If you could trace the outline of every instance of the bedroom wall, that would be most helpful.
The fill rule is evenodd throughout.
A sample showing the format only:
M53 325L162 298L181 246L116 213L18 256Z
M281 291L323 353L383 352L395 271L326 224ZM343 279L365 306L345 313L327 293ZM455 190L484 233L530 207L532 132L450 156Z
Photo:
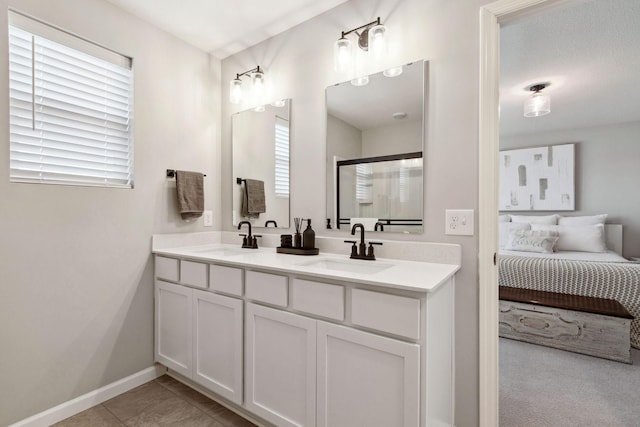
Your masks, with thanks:
M562 215L586 215L608 213L607 223L619 223L623 225L623 253L625 257L640 256L640 199L638 195L638 184L640 180L640 168L637 163L640 158L640 122L631 122L569 130L501 137L500 142L501 149L509 149L569 143L576 143L575 160L576 210Z
M220 61L149 25L102 0L0 0L0 127L4 132L0 146L0 313L0 425L7 425L123 378L153 365L153 295L151 234L159 233L217 230L220 226L219 203ZM134 65L134 113L135 189L118 189L9 183L7 12L9 6L59 26L132 57ZM167 167L205 172L206 208L213 210L214 228L203 228L201 219L194 223L184 223L175 212L175 181L166 178Z
M456 426L461 427L478 425L478 308L477 237L449 236L444 234L445 208L467 208L477 210L478 200L477 175L478 83L479 7L490 1L478 0L383 0L374 2L367 0L351 0L286 32L223 60L222 65L222 86L226 87L235 74L259 65L263 68L272 87L272 99L292 98L291 159L291 216L312 218L318 236L345 237L345 232L324 229L326 215L325 142L326 124L325 87L347 80L333 71L333 45L343 31L362 25L380 16L388 29L390 49L389 66L422 59L429 60L427 124L425 138L424 232L419 234L384 233L386 239L458 243L462 245L462 268L456 277L456 359ZM230 165L231 146L230 117L234 112L244 110L249 106L229 104L225 96L222 100L222 228L232 232L231 217L232 187ZM369 66L367 74L382 70Z

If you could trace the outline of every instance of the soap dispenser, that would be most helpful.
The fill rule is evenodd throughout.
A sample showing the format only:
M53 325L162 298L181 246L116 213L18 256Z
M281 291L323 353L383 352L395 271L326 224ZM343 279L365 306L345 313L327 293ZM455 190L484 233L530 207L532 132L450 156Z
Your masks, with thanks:
M303 235L303 248L306 249L314 249L315 247L315 232L311 227L311 219L307 219L307 228L304 230Z

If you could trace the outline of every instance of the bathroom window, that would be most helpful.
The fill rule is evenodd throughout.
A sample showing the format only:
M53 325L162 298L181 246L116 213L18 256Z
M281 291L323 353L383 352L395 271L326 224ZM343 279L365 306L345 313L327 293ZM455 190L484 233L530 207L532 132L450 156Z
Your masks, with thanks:
M275 121L275 193L276 197L289 198L289 123L286 119L276 116Z
M10 181L18 182L133 188L133 140L132 136L133 88L132 60L114 52L55 28L10 10L9 17L10 148Z

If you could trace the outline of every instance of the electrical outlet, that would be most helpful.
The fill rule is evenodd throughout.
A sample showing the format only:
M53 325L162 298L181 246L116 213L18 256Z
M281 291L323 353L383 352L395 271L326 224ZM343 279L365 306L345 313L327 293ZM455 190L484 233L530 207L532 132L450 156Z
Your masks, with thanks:
M463 235L472 236L474 233L474 210L470 209L464 210L459 210L447 209L445 212L445 234L450 235Z
M204 226L207 227L213 226L213 218L212 211L208 210L205 210L203 213L203 218Z

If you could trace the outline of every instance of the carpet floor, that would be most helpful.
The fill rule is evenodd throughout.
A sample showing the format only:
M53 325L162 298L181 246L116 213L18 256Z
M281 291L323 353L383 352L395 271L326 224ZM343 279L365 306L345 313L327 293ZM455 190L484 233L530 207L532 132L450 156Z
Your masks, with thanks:
M584 426L640 427L640 350L632 349L632 365L607 360L508 339L500 338L500 426L507 427L564 427Z

